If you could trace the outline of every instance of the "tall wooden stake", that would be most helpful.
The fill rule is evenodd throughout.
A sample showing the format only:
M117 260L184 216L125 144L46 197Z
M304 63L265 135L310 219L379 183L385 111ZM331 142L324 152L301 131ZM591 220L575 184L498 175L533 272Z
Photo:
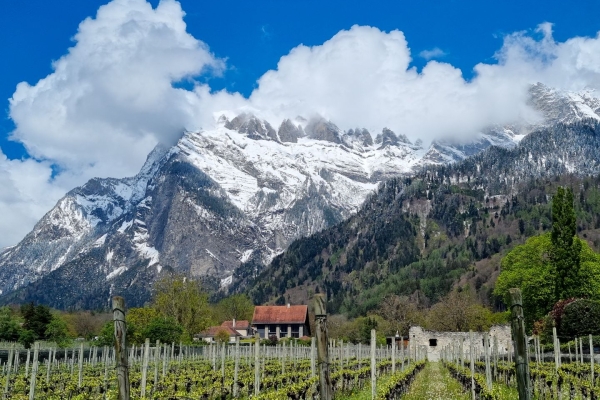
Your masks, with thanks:
M38 369L38 360L39 348L39 344L37 341L34 345L34 349L33 360L30 384L29 400L34 400L35 394L36 381Z
M317 344L318 362L320 389L320 400L332 400L333 394L330 376L329 363L327 326L326 324L327 320L325 296L322 294L317 294L314 298L315 321L316 337Z
M376 398L376 341L376 332L373 328L371 331L371 389L371 398L374 399Z
M81 388L82 384L83 376L83 359L84 345L82 342L80 345L78 363L78 388Z
M527 339L525 330L522 301L522 297L520 289L513 288L509 290L511 315L512 315L511 330L515 353L515 365L517 380L517 384L519 395L519 400L531 400L532 394L530 378L529 363L527 356Z
M593 342L593 338L591 334L589 334L590 357L591 375L591 383L593 388L594 386L595 377L594 374L594 353Z
M112 300L113 318L114 326L116 370L118 385L118 396L119 400L130 400L130 387L128 367L126 332L127 333L125 318L125 299L119 296L114 296Z
M240 354L240 346L239 337L236 337L235 350L235 357L234 374L233 393L233 397L236 398L238 397L239 386L238 383L239 368Z
M260 392L260 338L259 333L256 333L255 338L255 380L254 387L255 397L256 395L257 397Z
M146 394L147 374L148 366L149 362L150 342L151 341L147 338L146 337L143 358L142 375L141 390L141 398L145 398Z
M470 356L470 360L471 382L471 387L472 399L475 400L476 396L475 389L474 372L475 374L474 365L474 338L473 331L469 331L469 338Z

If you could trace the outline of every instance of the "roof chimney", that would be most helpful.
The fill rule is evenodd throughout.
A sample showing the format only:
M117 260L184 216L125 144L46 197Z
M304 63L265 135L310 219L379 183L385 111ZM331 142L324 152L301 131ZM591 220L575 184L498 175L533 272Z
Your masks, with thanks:
M290 303L287 303L287 308L290 308Z
M232 321L232 327L235 328L236 326L236 322L235 317Z

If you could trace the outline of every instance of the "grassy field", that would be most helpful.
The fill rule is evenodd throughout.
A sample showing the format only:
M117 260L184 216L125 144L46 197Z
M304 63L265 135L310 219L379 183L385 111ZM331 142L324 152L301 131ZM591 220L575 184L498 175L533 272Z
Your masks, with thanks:
M403 398L403 400L446 400L450 399L461 400L470 400L470 394L464 391L458 381L451 377L448 370L442 366L438 361L434 363L429 363L425 368L416 378L411 387L409 392Z

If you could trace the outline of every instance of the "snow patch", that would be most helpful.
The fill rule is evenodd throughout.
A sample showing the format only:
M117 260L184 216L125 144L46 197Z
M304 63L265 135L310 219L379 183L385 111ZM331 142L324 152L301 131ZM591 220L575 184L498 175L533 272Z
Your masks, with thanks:
M233 279L233 275L231 275L227 277L220 280L220 287L223 288L228 286L232 284Z
M106 280L110 280L122 274L123 272L127 271L128 268L124 266L120 266L122 267L119 267L114 270L106 276Z
M129 221L124 221L121 226L117 231L122 234L130 227L132 226L133 222L133 220Z
M100 238L96 240L92 246L95 247L99 247L103 246L106 240L107 236L107 234L102 235Z
M254 250L250 249L243 252L242 256L240 257L240 261L243 263L248 261L249 260L251 255L252 255L253 251Z

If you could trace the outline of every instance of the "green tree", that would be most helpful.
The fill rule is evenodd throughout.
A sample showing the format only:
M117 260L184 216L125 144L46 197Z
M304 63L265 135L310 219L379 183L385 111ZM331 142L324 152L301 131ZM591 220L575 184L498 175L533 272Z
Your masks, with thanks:
M114 323L111 321L105 323L101 329L98 336L98 346L114 346ZM128 333L129 335L129 328Z
M581 241L577 240L576 235L576 218L573 203L573 193L570 188L566 189L559 187L556 194L552 200L552 226L551 237L552 247L549 253L556 276L554 280L555 288L555 295L554 300L566 299L576 296L580 282L580 265Z
M178 275L168 275L156 282L154 289L155 293L153 301L153 306L166 318L173 318L184 330L186 335L190 336L207 328L212 323L212 314L208 302L208 295L202 290L200 282Z
M149 338L152 344L158 339L163 343L179 342L181 340L183 329L173 318L167 318L160 316L161 317L154 318L146 327L142 332L143 338Z
M220 322L233 319L240 320L251 320L254 312L254 305L248 296L244 294L236 294L221 300L216 307L217 311L217 317L220 321Z
M46 339L46 330L52 319L52 315L48 306L40 305L35 306L34 303L29 303L21 306L21 314L24 320L23 329L30 331L34 334L36 340Z
M64 348L68 346L70 342L70 339L68 335L68 328L67 324L60 316L55 314L50 322L46 328L45 335L48 340L56 342L60 348Z
M5 341L17 341L19 338L21 329L17 320L13 315L9 307L0 307L0 340Z
M132 344L143 344L146 338L144 334L151 322L155 319L161 316L161 315L155 308L147 307L141 308L132 308L127 311L126 316L128 335L128 342Z
M25 329L21 329L19 337L18 342L22 344L25 348L25 349L29 349L36 339L36 335L33 331Z
M497 280L494 293L505 298L510 288L520 288L523 296L523 304L526 324L529 330L533 327L533 322L542 318L550 311L556 302L555 280L556 274L550 255L552 248L551 233L530 238L522 245L516 247L501 260L501 272ZM600 300L600 255L595 253L585 241L575 238L581 249L579 256L580 260L580 267L577 286L573 291L573 297L583 297Z

